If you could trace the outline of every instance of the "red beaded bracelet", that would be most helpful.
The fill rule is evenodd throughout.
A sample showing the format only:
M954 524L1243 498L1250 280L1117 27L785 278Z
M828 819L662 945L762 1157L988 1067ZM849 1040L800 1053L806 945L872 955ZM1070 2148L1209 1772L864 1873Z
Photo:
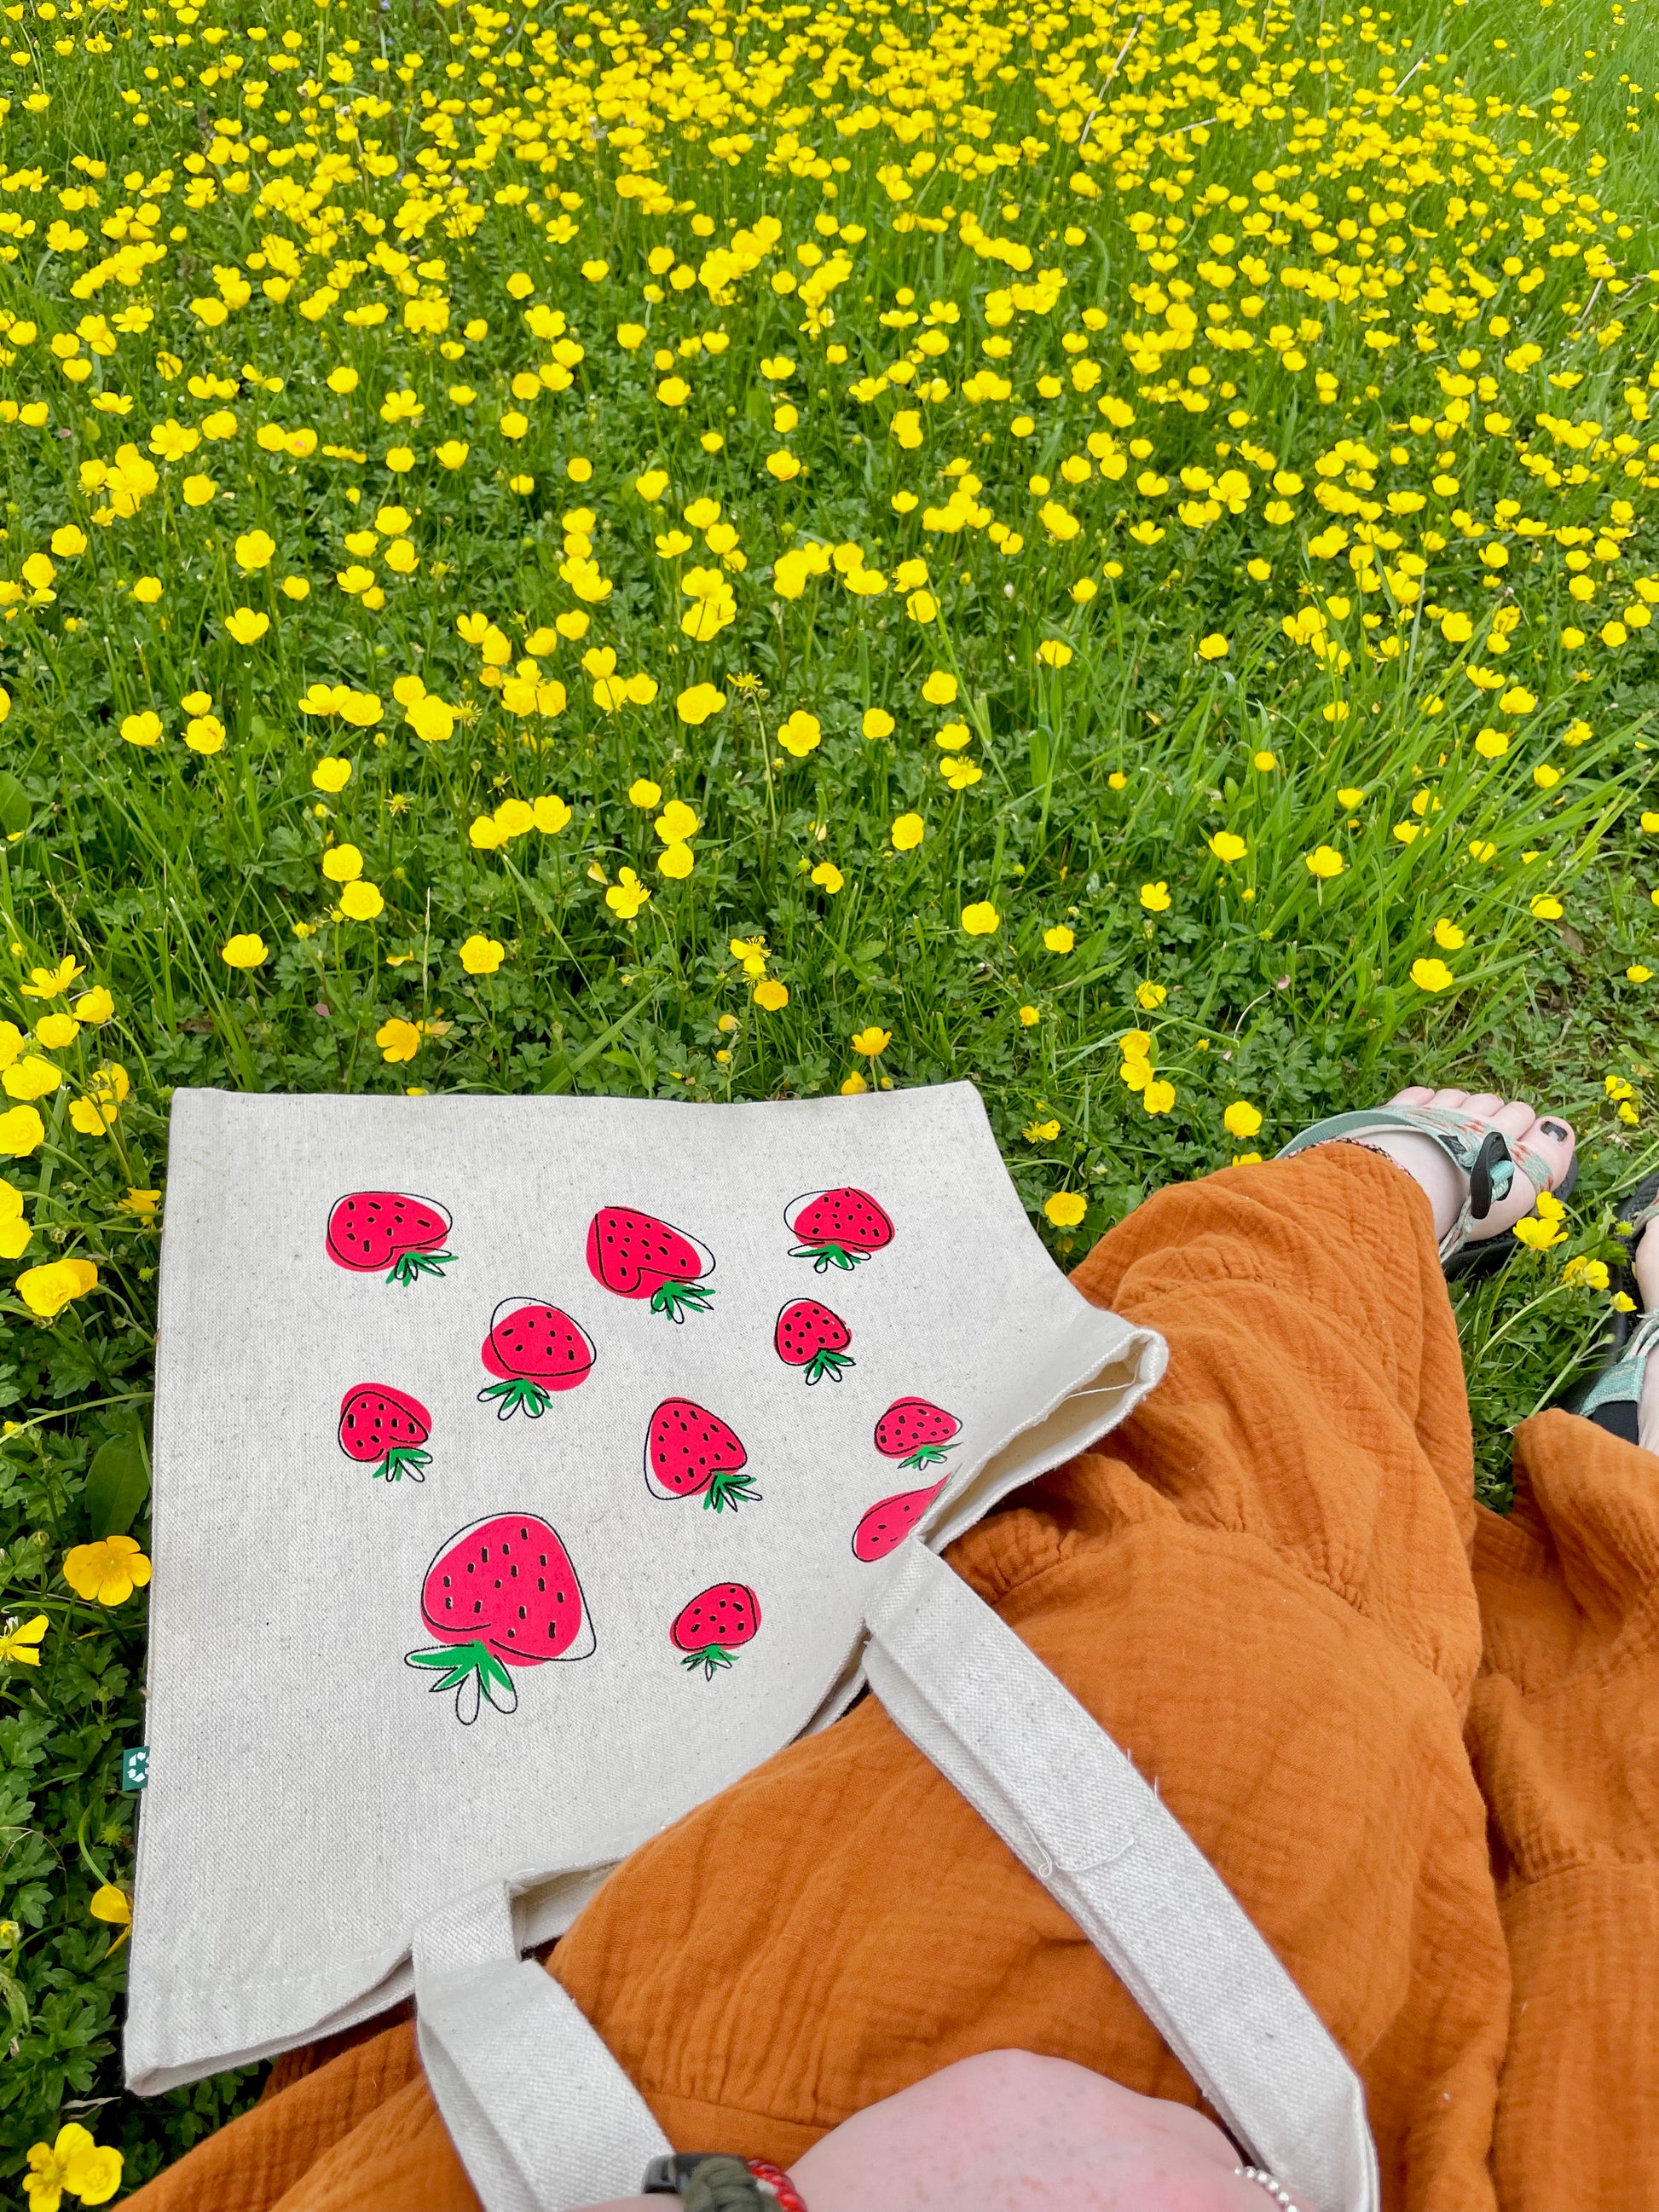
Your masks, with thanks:
M775 2197L782 2212L807 2212L807 2207L786 2171L768 2161L748 2158L745 2161L752 2176L761 2186Z

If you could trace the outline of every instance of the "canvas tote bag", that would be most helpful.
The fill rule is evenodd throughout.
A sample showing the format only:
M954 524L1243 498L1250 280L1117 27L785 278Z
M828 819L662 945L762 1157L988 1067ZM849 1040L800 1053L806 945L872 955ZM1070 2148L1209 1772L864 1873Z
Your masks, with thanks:
M513 2139L538 2094L554 1983L519 1954L563 1929L608 1869L637 1844L847 1705L862 1682L867 1617L911 1549L942 1547L1006 1494L1103 1434L1157 1382L1166 1354L1157 1335L1090 1306L1056 1269L1027 1223L970 1085L732 1107L592 1099L175 1096L167 1182L156 1384L148 1785L142 1802L125 2059L132 2087L158 2092L368 2018L420 1984L423 2048L441 2104L490 2207L588 2202L580 2160L567 2185ZM627 2142L578 2090L616 2069L584 2022L567 2016L561 2105L607 2171Z

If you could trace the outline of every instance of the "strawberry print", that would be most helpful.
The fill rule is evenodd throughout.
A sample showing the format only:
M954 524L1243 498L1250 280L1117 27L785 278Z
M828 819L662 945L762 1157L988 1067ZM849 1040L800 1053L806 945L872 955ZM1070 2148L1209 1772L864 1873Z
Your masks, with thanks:
M325 1243L326 1254L337 1266L356 1273L382 1273L386 1281L408 1287L427 1273L441 1277L455 1255L443 1249L453 1224L448 1211L431 1200L389 1190L360 1190L337 1200L329 1216Z
M893 1242L893 1224L882 1206L871 1194L850 1186L805 1194L791 1202L785 1213L786 1223L799 1242L789 1255L811 1260L818 1273L833 1266L848 1271Z
M839 1382L842 1370L855 1364L846 1353L853 1337L845 1322L816 1298L802 1298L786 1304L778 1315L775 1328L775 1349L780 1359L787 1366L803 1369L805 1382L811 1387L826 1376Z
M702 1668L706 1679L712 1680L717 1672L732 1666L732 1653L752 1640L761 1626L761 1610L754 1589L734 1582L723 1582L707 1588L684 1607L671 1626L671 1641L684 1656L681 1662L689 1671Z
M897 1461L902 1468L927 1468L945 1459L951 1441L960 1433L962 1424L953 1414L922 1398L909 1396L896 1399L877 1421L874 1432L875 1449L883 1455Z
M851 1543L855 1558L866 1564L874 1563L889 1556L905 1540L945 1486L948 1477L942 1477L931 1486L888 1497L871 1507L860 1520Z
M508 1669L588 1657L596 1647L593 1630L575 1571L555 1528L538 1516L523 1514L491 1516L457 1533L433 1560L422 1585L422 1618L439 1644L406 1654L405 1664L436 1672L433 1693L455 1691L457 1718L471 1725L485 1701L503 1714L516 1711L517 1691Z
M654 1496L665 1499L702 1495L705 1507L719 1512L743 1503L762 1503L750 1476L742 1472L747 1462L747 1449L729 1423L685 1397L671 1397L656 1407L648 1425L644 1459L646 1483Z
M375 1476L394 1482L406 1474L415 1481L422 1481L432 1455L422 1449L431 1435L431 1416L420 1400L390 1385L365 1382L349 1389L341 1402L337 1437L343 1453L358 1464L372 1466Z
M649 1310L680 1324L687 1313L705 1313L714 1291L705 1281L716 1265L711 1252L689 1234L649 1214L628 1206L607 1206L597 1212L590 1224L586 1243L586 1265L597 1282L617 1295L631 1300L649 1299Z
M520 1410L534 1419L544 1413L551 1395L578 1387L591 1373L596 1354L592 1340L570 1315L548 1303L508 1298L496 1306L480 1356L485 1369L499 1379L478 1393L480 1402L495 1402L498 1419L506 1420Z

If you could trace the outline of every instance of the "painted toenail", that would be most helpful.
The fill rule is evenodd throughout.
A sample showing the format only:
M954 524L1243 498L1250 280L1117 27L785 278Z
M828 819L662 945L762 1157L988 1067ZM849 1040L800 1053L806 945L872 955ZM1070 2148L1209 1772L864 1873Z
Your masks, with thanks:
M1546 1135L1555 1139L1565 1139L1570 1133L1564 1125L1550 1121L1544 1121L1538 1125Z

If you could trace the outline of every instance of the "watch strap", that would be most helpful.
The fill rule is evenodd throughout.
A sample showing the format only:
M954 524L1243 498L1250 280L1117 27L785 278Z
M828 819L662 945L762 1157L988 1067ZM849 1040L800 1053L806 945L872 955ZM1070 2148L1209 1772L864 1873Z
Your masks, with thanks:
M725 2154L672 2154L653 2160L646 2171L642 2189L644 2194L678 2195L688 2212L772 2212L775 2200L769 2198L742 2158Z

